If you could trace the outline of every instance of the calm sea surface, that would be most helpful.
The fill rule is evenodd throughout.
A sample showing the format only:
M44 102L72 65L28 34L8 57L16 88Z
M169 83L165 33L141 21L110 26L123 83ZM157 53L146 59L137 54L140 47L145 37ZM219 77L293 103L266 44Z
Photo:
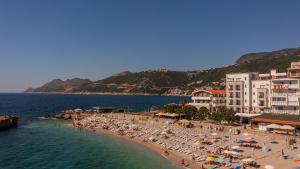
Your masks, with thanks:
M66 127L66 122L58 120L49 120L38 118L49 114L53 114L65 109L78 108L86 109L95 106L113 106L117 108L125 108L131 111L143 111L147 110L152 106L160 107L167 103L173 102L178 103L180 99L185 99L187 98L173 97L145 96L106 96L84 95L57 95L35 94L0 94L0 114L14 114L20 117L20 124L18 128L3 132L0 132L0 169L98 169L175 169L176 167L168 161L160 156L139 145L112 137L108 136L96 135L92 133L75 130Z

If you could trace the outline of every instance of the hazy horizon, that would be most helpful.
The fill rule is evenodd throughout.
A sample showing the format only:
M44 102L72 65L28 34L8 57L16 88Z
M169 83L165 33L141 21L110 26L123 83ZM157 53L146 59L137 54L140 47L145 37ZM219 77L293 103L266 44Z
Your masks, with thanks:
M23 1L19 0L0 1L0 56L1 60L0 73L0 92L21 92L30 87L38 87L54 79L86 78L92 80L98 80L123 71L131 71L136 72L151 69L165 69L181 71L204 69L232 64L242 55L251 52L273 51L285 48L294 48L300 46L300 23L296 21L300 18L300 11L296 8L300 7L300 1L293 0L289 1L261 1L257 0L251 1L193 1L168 0L162 1L154 0L150 1L130 0L93 1L71 0L48 0L44 1L34 0Z

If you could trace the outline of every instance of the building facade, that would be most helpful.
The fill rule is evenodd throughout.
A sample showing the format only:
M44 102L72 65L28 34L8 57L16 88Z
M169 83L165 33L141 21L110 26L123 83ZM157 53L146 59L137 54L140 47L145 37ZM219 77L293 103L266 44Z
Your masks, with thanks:
M224 106L226 106L226 96L225 98L226 93L225 90L197 90L192 93L192 99L193 101L188 104L194 106L198 109L202 108L200 107L205 107L209 110L211 111L215 111L218 108Z
M253 112L257 113L261 113L269 110L271 106L269 99L269 95L271 92L271 80L253 80L252 83L252 108Z
M291 114L300 115L299 113L300 107L300 79L292 78L284 78L280 79L275 79L271 80L271 88L272 92L270 96L271 106L272 109L271 112L277 114Z
M287 74L289 78L300 78L300 62L292 62L291 65L291 67L287 69Z
M260 79L259 78L259 74L256 72L252 72L248 73L239 73L227 74L226 77L226 106L231 109L239 113L250 113L252 110L252 80Z

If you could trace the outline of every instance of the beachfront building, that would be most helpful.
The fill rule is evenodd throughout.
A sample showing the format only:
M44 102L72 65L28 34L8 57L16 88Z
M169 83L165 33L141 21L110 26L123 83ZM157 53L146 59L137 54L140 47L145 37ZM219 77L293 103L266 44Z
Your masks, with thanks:
M202 107L206 107L208 110L213 111L220 107L225 106L226 106L226 96L225 98L226 93L225 90L197 90L192 93L192 99L193 101L188 104L194 106L198 109L200 109Z
M250 113L252 110L252 80L260 79L259 78L259 74L256 72L251 72L247 73L237 73L227 74L226 77L226 106L231 109L239 113Z
M289 78L300 78L300 62L292 62L291 65L291 67L287 69L287 74Z
M275 79L271 80L271 88L272 92L270 96L271 110L272 113L281 114L289 114L300 115L299 113L300 107L300 79L292 78L282 78L280 79Z
M259 74L259 79L261 80L265 80L276 79L285 78L287 77L287 73L285 72L277 72L276 69L271 69L270 72L271 73Z
M258 113L262 113L268 110L270 107L269 95L271 91L271 80L253 80L252 83L252 108L253 112Z
M269 71L271 72L269 73L261 74L257 75L259 76L259 79L257 80L252 80L252 108L253 112L258 113L260 113L269 112L269 111L271 107L270 101L271 85L271 80L274 79L280 79L288 77L286 72L279 73L274 69L273 69Z

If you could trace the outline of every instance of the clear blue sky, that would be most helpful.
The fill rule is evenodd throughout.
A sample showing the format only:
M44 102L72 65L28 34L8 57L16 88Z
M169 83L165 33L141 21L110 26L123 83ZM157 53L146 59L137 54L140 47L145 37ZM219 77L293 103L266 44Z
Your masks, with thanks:
M239 56L248 52L269 51L289 47L300 47L300 1L252 0L241 1L235 0L222 1L218 0L209 0L205 1L195 0L82 0L1 0L0 8L0 92L10 92L22 91L28 87L36 87L55 78L63 79L77 77L86 78L96 80L124 70L137 71L148 69L165 68L175 70L193 70L232 64Z

